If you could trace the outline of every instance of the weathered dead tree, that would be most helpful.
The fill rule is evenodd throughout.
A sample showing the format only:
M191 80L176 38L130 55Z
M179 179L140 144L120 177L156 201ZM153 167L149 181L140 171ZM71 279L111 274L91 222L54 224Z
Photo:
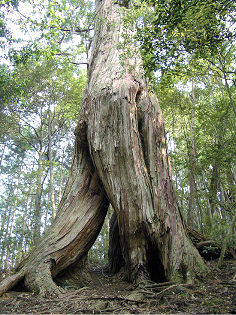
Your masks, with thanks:
M181 215L177 206L171 178L170 166L168 157L162 113L155 95L149 90L145 79L140 54L134 43L130 45L128 57L124 57L118 47L123 41L122 33L126 31L123 26L122 16L126 8L111 0L98 0L97 5L97 16L95 33L88 74L88 80L82 106L82 113L76 129L76 138L74 158L71 175L66 187L59 211L51 227L38 245L23 264L19 272L11 280L7 279L0 285L0 294L22 280L27 288L38 291L43 295L58 293L59 289L53 280L76 267L85 256L95 240L103 223L110 202L116 213L112 238L115 243L119 239L119 251L111 250L110 255L116 272L122 265L128 278L132 282L147 279L158 281L180 281L192 279L205 273L207 268L195 247L187 236Z

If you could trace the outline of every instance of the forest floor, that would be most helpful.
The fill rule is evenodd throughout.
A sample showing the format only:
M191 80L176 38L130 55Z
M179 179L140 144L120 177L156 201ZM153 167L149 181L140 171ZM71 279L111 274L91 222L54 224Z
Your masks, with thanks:
M90 286L81 288L69 287L66 292L58 298L42 298L29 292L16 292L12 291L4 294L0 299L0 314L12 313L16 314L123 314L134 314L138 313L147 314L188 313L200 314L225 313L236 314L236 283L235 279L236 267L236 260L227 260L219 271L216 267L216 262L210 262L208 264L212 272L203 282L194 284L164 284L153 287L150 282L149 288L138 287L134 292L134 286L122 281L116 277L110 277L104 274L101 269L91 271L93 280Z

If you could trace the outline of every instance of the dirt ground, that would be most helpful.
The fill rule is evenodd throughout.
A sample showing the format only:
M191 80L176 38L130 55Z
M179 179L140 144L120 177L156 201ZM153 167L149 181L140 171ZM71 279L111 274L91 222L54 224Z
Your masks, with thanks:
M236 261L230 260L225 262L221 269L217 271L216 262L208 263L212 272L204 281L193 284L179 284L169 283L163 284L145 283L145 286L140 285L136 288L131 284L121 281L115 277L110 277L104 274L101 270L91 270L93 281L90 286L81 288L72 287L68 283L67 291L58 298L42 298L31 293L10 291L0 298L0 314L12 313L16 314L123 314L134 314L138 313L145 314L192 313L205 314L224 313L236 314Z

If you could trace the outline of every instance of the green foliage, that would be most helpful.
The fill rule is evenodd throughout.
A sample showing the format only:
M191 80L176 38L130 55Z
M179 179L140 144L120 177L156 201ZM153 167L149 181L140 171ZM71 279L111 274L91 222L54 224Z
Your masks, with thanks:
M16 65L21 64L25 64L28 62L33 60L38 61L43 52L43 51L39 49L35 43L31 44L30 44L24 47L20 50L16 50L12 48L13 49L9 50L9 57L10 61Z
M236 6L234 1L195 0L191 1L187 0L162 0L154 1L146 0L133 1L125 19L128 25L136 22L138 31L137 36L140 42L143 59L146 71L149 77L153 78L153 71L160 73L171 72L172 74L179 75L183 72L188 74L188 62L191 60L208 59L217 56L223 44L227 41L232 43L235 38L234 27Z

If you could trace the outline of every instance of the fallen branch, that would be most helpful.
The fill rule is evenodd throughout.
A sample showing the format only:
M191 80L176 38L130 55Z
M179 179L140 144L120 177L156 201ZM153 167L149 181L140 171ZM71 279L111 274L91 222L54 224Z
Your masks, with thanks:
M219 244L216 244L218 243L212 240L208 240L206 241L202 241L196 244L197 249L199 249L203 247L204 246L210 246L214 245L212 246L217 246L218 248Z
M177 283L173 282L168 282L158 283L152 282L148 282L146 285L144 282L144 287L148 289L155 288L161 288L175 284ZM140 285L141 288L142 284L142 282Z

